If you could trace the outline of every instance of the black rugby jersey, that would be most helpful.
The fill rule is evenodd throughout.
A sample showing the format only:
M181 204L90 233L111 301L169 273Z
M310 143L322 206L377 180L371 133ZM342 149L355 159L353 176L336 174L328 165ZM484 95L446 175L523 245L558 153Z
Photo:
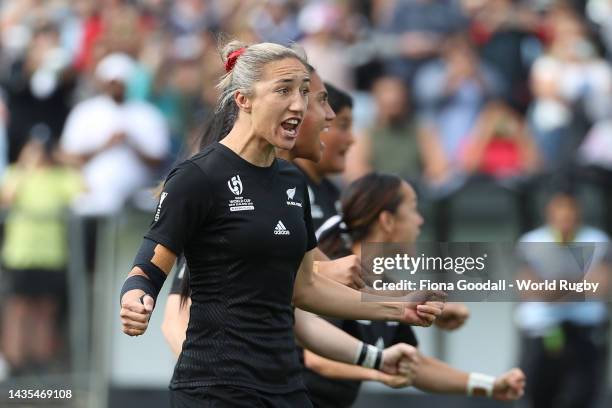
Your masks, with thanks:
M368 344L372 344L382 349L402 342L416 347L418 343L411 326L392 321L348 320L328 320L332 323L354 337ZM361 385L361 381L331 379L320 375L305 367L304 374L304 381L308 390L309 396L315 408L340 408L352 406L356 399Z
M308 186L312 219L315 232L319 229L323 223L333 216L338 214L339 206L340 191L331 181L324 177L321 182L317 183L308 176L308 174L296 165L300 170L306 179Z
M182 289L182 282L186 279L188 279L188 270L186 266L186 262L184 256L180 256L177 261L177 265L175 273L172 279L172 283L170 288L169 295L176 294L180 294Z
M246 161L222 144L216 143L175 168L167 178L150 231L145 236L165 246L177 254L184 253L188 265L192 303L186 338L170 384L171 389L204 387L214 385L233 385L273 393L286 393L302 389L301 370L295 348L293 325L292 293L296 273L305 253L316 246L306 183L301 173L290 163L276 158L270 167L258 167Z

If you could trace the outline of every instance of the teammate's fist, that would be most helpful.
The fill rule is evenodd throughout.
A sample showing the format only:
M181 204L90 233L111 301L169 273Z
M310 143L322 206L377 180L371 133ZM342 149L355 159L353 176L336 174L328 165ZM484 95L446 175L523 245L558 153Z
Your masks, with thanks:
M144 295L144 291L137 289L126 292L122 298L120 315L123 332L131 336L136 336L141 335L146 331L150 317L154 307L154 299L149 295Z
M469 317L470 313L469 308L465 304L461 303L446 303L443 310L441 315L435 320L435 324L438 328L446 330L454 330L462 326Z
M318 262L318 272L331 279L357 290L362 289L365 285L363 278L363 267L360 258L355 255L349 255L335 260Z
M403 375L407 380L403 386L407 386L411 384L415 377L420 361L418 350L414 347L404 343L398 343L383 350L383 359L380 371L386 374L393 375Z
M526 378L523 372L519 368L514 368L496 378L493 390L493 398L502 401L510 401L519 399L523 396Z

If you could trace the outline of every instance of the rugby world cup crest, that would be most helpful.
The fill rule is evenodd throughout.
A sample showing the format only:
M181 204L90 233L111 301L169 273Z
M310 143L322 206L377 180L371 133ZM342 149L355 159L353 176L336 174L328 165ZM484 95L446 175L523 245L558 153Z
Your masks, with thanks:
M239 175L235 175L237 176L233 176L229 181L228 179L228 187L231 192L235 195L237 196L241 195L243 190L243 186Z

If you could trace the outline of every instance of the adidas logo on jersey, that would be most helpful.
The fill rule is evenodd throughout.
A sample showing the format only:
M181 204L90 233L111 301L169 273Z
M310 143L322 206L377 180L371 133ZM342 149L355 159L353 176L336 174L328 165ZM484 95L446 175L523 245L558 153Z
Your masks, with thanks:
M290 235L290 233L281 221L279 220L274 230L274 234L277 235Z

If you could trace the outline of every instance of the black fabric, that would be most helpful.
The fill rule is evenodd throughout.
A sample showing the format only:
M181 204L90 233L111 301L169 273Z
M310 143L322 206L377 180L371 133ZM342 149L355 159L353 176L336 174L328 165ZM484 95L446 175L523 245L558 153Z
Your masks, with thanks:
M357 321L347 320L329 320L335 325L365 343L372 344L384 349L394 344L403 342L417 347L418 343L413 331L410 326L394 322L389 322L362 320ZM304 380L311 400L315 408L335 408L350 407L356 401L361 385L361 381L339 380L324 377L305 367L304 372Z
M225 385L244 387L270 393L288 393L303 389L293 332L294 317L291 303L295 276L305 253L316 246L305 179L291 163L277 159L267 169L252 165L223 145L217 142L175 168L167 178L152 226L146 236L165 246L177 254L184 253L188 265L192 303L186 339L172 378L171 389L178 389Z
M188 390L172 390L170 394L171 404L171 408L313 408L304 390L286 394L266 394L252 389L223 386L216 386L214 387L207 387L200 389L195 392Z
M175 294L181 294L182 284L183 280L187 278L188 280L188 268L186 267L186 263L185 259L182 255L177 262L176 272L173 277L171 287L168 295Z
M319 183L317 183L310 178L307 173L300 169L307 181L309 194L313 226L316 232L326 220L333 216L338 214L340 193L339 189L329 180L325 178Z
M584 326L566 322L556 328L551 329L549 334L538 337L522 337L521 366L527 378L524 402L528 408L593 408L599 406L598 402L605 387L605 375L608 353L609 331L608 325Z
M156 299L159 291L155 286L151 280L141 275L134 275L128 277L124 282L122 286L119 299L120 304L126 292L136 289L143 290L147 294ZM143 302L144 294L141 298L141 303Z
M166 274L156 265L152 263L152 262L157 244L155 241L145 238L143 241L134 261L133 267L139 267L148 277L153 285L154 289L155 299L161 289L166 279Z

